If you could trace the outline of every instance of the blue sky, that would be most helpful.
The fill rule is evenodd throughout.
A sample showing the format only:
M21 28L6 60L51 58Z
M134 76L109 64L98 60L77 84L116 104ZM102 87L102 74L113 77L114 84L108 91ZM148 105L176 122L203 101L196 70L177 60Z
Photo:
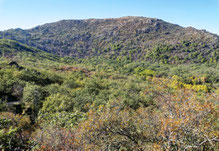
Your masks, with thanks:
M98 18L110 18L126 16L141 16L148 17L157 18L186 27L188 26L192 26L199 29L205 29L208 31L219 34L219 0L0 0L0 30L4 30L12 28L22 28L27 29L39 25L64 19L75 19Z

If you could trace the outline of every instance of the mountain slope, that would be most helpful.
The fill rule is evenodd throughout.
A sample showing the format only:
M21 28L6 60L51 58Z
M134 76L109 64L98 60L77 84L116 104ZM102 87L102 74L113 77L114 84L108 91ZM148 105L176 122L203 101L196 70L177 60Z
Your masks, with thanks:
M193 28L184 28L177 25L171 24L158 19L139 17L121 17L123 18L111 19L99 19L77 20L65 20L40 26L27 30L17 29L0 32L0 38L4 38L16 40L25 44L36 47L45 51L60 55L61 56L69 56L82 58L86 57L101 56L112 58L124 58L130 60L135 60L139 59L142 60L161 61L165 63L186 62L218 62L219 40L219 36L203 31L197 30Z
M42 60L41 59L55 60L59 59L58 57L54 55L38 49L31 47L16 41L7 39L0 39L0 57L11 59L15 58L20 59Z

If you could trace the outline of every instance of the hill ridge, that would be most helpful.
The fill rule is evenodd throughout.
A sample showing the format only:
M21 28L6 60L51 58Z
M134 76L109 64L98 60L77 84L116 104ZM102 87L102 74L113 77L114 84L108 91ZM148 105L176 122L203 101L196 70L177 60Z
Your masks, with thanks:
M57 22L44 24L27 30L17 29L13 29L6 31L0 33L0 38L5 38L15 40L33 47L62 56L68 56L82 58L97 56L102 56L115 59L116 58L124 58L132 60L153 60L158 61L162 60L165 62L174 62L173 59L183 62L188 62L188 60L197 61L199 53L200 55L199 60L206 60L210 61L210 58L217 61L218 59L216 52L216 57L212 58L212 53L219 51L219 36L203 30L198 30L194 28L190 27L185 28L178 25L166 22L160 19L131 16L127 16L119 18L73 20L62 20ZM172 49L168 50L164 50L169 48L162 48L165 47L169 47ZM191 52L193 56L189 56Z

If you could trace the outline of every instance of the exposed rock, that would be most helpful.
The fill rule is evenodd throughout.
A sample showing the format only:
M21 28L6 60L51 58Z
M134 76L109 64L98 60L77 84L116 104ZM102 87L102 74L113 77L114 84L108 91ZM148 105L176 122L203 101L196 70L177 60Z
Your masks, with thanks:
M19 64L17 62L13 61L8 64L10 66L14 66L20 70L25 69L21 66L19 66Z

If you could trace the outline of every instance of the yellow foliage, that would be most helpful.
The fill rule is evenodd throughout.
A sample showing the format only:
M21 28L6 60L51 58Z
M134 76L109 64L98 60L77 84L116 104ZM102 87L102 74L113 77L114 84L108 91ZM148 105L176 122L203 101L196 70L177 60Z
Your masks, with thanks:
M168 85L172 88L175 89L185 88L185 89L197 91L197 92L200 91L208 92L208 87L205 85L199 85L193 84L195 85L189 84L187 84L180 81L180 77L176 76L173 76L172 78L172 82ZM194 84L195 83L197 83L193 81L197 81L196 77L194 80L194 78L192 79Z

